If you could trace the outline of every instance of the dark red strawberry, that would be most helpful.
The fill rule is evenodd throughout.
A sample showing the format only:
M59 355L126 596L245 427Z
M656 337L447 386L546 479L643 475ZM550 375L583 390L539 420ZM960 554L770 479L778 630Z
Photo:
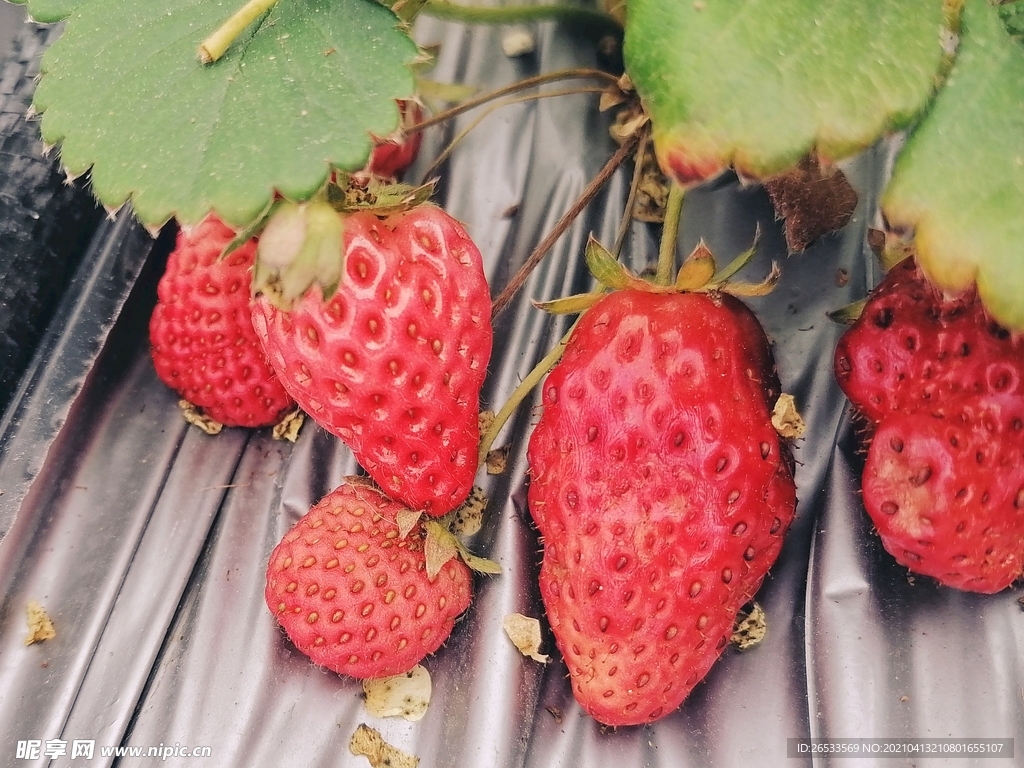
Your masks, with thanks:
M318 503L288 532L269 557L265 595L267 604L297 648L316 663L341 674L359 678L385 677L408 671L447 640L458 616L466 610L471 600L471 571L456 557L444 564L435 579L427 577L423 529L417 524L403 539L395 518L405 508L366 485L345 483Z
M738 299L720 293L656 294L633 289L617 291L600 300L583 315L561 358L543 385L543 412L527 449L531 468L529 506L545 543L540 585L547 616L569 670L575 697L595 719L610 726L652 722L676 709L726 648L738 610L754 595L776 557L795 510L795 490L786 449L771 424L770 411L779 390L767 339L753 315Z
M423 110L418 102L410 100L399 100L400 126L396 131L384 138L373 137L374 146L368 168L371 173L382 177L397 178L414 162L421 146L423 133L419 131L410 131L414 126L423 121Z
M894 267L873 292L859 319L841 339L835 354L834 371L839 384L858 410L873 424L885 415L943 402L948 397L964 393L986 394L1009 393L1024 395L1024 338L1013 336L990 319L974 290L957 297L944 297L930 285L911 257Z
M982 396L971 395L947 399L933 408L890 414L882 420L871 443L863 475L864 504L888 552L912 571L932 577L950 587L984 593L998 592L1020 577L1024 566L1024 398L1012 395Z
M477 470L479 393L486 374L492 343L489 293L479 252L461 226L438 207L421 206L383 220L368 212L344 216L344 270L335 295L326 302L319 286L314 285L288 311L276 307L268 296L260 295L253 304L253 322L275 369L291 395L315 421L347 443L362 466L387 494L416 510L440 517L467 499Z
M250 241L221 261L220 254L236 234L213 215L192 230L182 230L158 286L158 300L150 320L151 354L158 377L207 416L227 426L259 427L274 424L295 405L271 369L252 326L250 310L250 271L254 263L256 244Z

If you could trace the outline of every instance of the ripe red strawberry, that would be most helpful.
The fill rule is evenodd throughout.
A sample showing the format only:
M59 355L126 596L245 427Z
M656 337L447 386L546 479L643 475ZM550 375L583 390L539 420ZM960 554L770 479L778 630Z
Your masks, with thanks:
M550 625L568 667L576 699L599 721L612 726L652 722L676 709L725 649L738 611L754 595L776 557L795 510L795 490L786 449L769 421L778 386L766 337L752 314L739 300L725 294L657 294L624 289L604 297L583 315L560 360L543 385L543 413L528 446L531 475L529 506L545 543L540 586Z
M181 231L158 287L158 300L150 320L151 354L157 374L162 381L211 418L227 426L259 427L276 423L294 404L269 366L251 323L250 304L250 271L255 259L256 243L249 242L220 261L219 255L236 234L212 214L192 231Z
M318 664L342 674L358 678L384 677L406 672L448 639L457 617L469 606L471 595L471 574L463 562L456 558L448 561L433 580L427 578L423 529L418 524L402 539L395 518L404 508L371 487L346 483L325 497L288 532L269 557L265 601L297 648Z
M421 206L383 220L365 211L344 217L344 270L336 293L328 302L315 284L287 311L277 308L266 295L255 299L252 318L270 360L288 391L315 421L347 443L362 466L388 495L432 516L441 516L467 499L477 470L479 396L491 351L490 298L479 252L460 225L438 207Z
M1011 395L983 396L969 395L944 401L935 407L886 416L879 425L871 444L863 475L863 500L887 551L908 568L959 589L992 594L1010 585L1024 571L1024 398Z
M957 589L988 593L1002 590L1021 575L1024 559L1024 469L1024 435L1024 342L991 320L974 289L952 298L942 297L919 271L911 258L894 267L871 295L860 318L841 339L835 355L835 372L839 383L874 431L862 479L864 503L887 551L909 569Z
M961 393L989 394L1008 393L1024 394L1024 338L1010 335L987 315L975 291L947 299L929 284L911 257L894 267L873 292L861 316L836 346L834 370L837 380L853 404L872 424L888 413L912 410L921 405L933 405Z

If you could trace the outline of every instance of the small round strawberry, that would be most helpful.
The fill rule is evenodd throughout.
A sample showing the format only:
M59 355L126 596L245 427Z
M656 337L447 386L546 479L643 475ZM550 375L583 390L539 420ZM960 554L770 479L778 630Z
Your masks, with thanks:
M290 394L316 423L341 438L352 450L358 462L388 495L434 517L450 512L468 498L477 469L479 396L491 351L490 296L478 249L455 220L437 207L425 205L382 219L366 211L342 216L344 263L335 292L328 298L315 282L288 310L275 305L273 297L262 293L253 303L253 322L270 360ZM266 233L261 247L277 235Z
M250 308L250 274L257 246L251 241L220 260L220 255L236 234L212 214L194 229L181 231L158 286L158 299L149 324L152 360L161 380L210 418L226 426L258 427L274 424L295 405L270 367L252 326Z
M956 589L985 593L999 592L1021 576L1024 565L1024 399L1009 394L991 397L970 395L946 400L932 408L888 415L881 421L871 443L863 475L863 501L887 551L902 565Z
M596 720L611 726L657 721L677 708L726 647L739 609L754 595L777 556L795 509L795 488L786 451L769 418L779 388L768 343L757 320L741 301L724 294L668 294L629 289L613 292L586 311L543 387L543 412L527 448L531 471L529 506L545 543L539 586L551 628L568 667L575 697Z
M396 518L405 508L367 485L345 483L316 504L285 536L269 557L265 595L267 604L296 647L316 663L341 674L359 678L379 678L406 672L440 647L450 635L456 619L467 609L471 598L471 573L459 558L448 559L434 579L428 578L424 550L424 531L418 523L403 538Z
M1024 396L1024 337L1011 335L989 317L974 289L956 297L945 297L930 285L911 257L896 265L872 293L857 322L842 336L835 353L834 368L837 381L857 409L873 424L888 414L914 409L921 405L935 405L948 397L966 393L983 394L1014 393Z

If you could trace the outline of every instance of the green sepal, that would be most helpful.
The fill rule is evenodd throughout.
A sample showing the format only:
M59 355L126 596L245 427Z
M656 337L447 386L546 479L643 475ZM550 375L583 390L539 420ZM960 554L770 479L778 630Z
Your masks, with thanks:
M635 275L624 265L617 260L613 254L591 235L588 240L585 252L586 263L591 273L600 284L612 290L619 290L631 288L650 291L656 288Z
M864 298L826 314L834 322L845 325L851 325L855 323L864 312L868 299Z
M691 291L699 289L709 283L716 274L716 264L714 256L702 239L684 262L677 275L674 286L677 291Z
M565 315L582 313L588 309L605 295L602 291L571 296L543 302L534 301L533 303L536 308L554 315Z
M438 520L429 520L423 523L426 534L424 548L428 578L433 580L448 561L458 555L472 571L496 575L502 571L500 565L488 559L472 554L457 536Z
M708 289L717 290L735 296L748 297L765 296L771 293L776 287L781 276L781 269L777 262L773 261L769 275L762 282L754 283L739 281L726 281L709 286Z
M760 228L759 225L755 231L754 240L751 247L741 253L729 263L729 264L716 274L710 282L717 284L724 283L747 266L754 259L760 238Z
M222 260L262 232L268 221L276 212L283 201L279 200L274 200L248 225L237 232L235 236L225 247L217 260Z

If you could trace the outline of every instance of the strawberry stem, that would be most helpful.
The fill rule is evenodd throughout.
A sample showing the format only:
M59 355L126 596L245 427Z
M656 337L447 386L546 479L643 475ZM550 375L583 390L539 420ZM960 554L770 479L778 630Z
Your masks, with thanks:
M603 93L604 89L596 87L581 87L524 95L503 100L493 104L455 136L424 172L423 179L429 179L450 155L461 141L486 118L495 111L503 107L538 99L586 93Z
M553 21L560 21L606 34L621 34L622 28L619 22L607 14L578 6L558 3L547 5L522 5L495 7L485 7L477 5L463 5L442 0L429 0L420 11L424 15L442 20L473 24L511 24Z
M641 135L634 160L634 170L629 192L620 223L617 237L613 249L613 253L621 253L627 235L634 215L634 208L641 183L643 179L643 167L648 143L647 139L650 130L649 124L641 129Z
M277 0L250 0L234 14L214 33L201 43L198 53L198 57L203 64L210 64L220 59L238 36L258 18L269 10L276 4Z
M553 82L570 79L599 79L613 85L618 83L618 78L604 71L592 69L571 69L553 72L528 78L465 101L405 129L406 133L414 133L447 121L465 112L505 96L524 90Z
M516 388L502 407L496 414L492 424L481 439L478 456L478 461L481 466L486 464L487 457L495 440L503 427L526 398L560 359L567 343L579 320L578 318L555 346L527 375Z
M656 279L656 284L666 286L671 284L675 263L675 258L682 208L685 191L682 186L673 182L670 187L666 208L664 225L660 245Z
M492 319L505 309L525 283L531 273L566 230L599 192L610 177L632 152L640 138L639 134L634 134L627 139L586 188L578 199L536 248L492 304Z

